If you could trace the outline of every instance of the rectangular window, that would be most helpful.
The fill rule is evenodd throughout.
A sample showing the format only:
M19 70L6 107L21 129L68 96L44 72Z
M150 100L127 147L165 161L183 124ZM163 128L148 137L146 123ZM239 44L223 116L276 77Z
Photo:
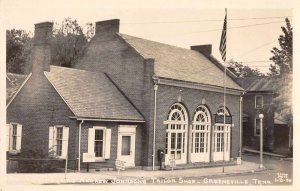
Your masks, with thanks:
M256 136L260 136L260 119L258 118L255 119L255 124L254 135Z
M89 128L88 131L88 153L95 154L96 161L95 162L100 160L101 161L105 159L109 159L110 157L111 137L111 129L109 129L104 126L94 126L93 128Z
M11 123L6 125L7 127L7 135L6 133L7 141L7 151L14 152L14 153L22 151L21 150L21 143L22 129L22 125L17 123Z
M121 155L130 155L131 138L131 136L122 136L122 144Z
M95 144L94 148L95 156L98 157L103 157L103 140L104 142L103 137L103 130L95 130Z
M263 108L263 96L262 95L259 95L255 96L255 108Z
M56 145L56 151L57 151L56 155L58 156L62 156L62 151L63 135L63 127L57 127L57 133L56 138L57 136L56 140L57 144Z
M16 146L17 144L17 124L12 124L12 150L17 150Z
M50 157L59 158L66 158L68 153L68 146L69 132L69 128L64 126L51 126L53 127L49 127L49 155Z

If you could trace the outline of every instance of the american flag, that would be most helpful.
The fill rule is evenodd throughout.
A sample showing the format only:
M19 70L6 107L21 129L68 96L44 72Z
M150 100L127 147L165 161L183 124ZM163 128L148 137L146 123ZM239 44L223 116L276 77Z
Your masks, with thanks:
M227 9L226 12L224 22L222 33L221 38L219 49L221 54L223 62L224 61L226 61L226 41L227 25Z

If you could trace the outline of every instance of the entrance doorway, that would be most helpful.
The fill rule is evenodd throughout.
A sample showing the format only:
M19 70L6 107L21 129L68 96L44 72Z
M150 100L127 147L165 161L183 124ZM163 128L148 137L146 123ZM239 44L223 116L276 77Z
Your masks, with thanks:
M183 105L177 103L173 105L172 106L169 111L168 120L164 122L167 124L166 135L166 139L165 164L168 165L170 164L170 160L175 160L176 164L183 164L187 163L187 142L186 144L187 136L188 118L186 110Z

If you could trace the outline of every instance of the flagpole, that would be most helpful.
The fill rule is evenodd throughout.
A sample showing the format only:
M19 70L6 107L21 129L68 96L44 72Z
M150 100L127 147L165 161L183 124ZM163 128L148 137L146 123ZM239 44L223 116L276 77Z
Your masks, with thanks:
M223 83L224 85L224 95L223 112L224 116L223 114L224 119L223 132L223 162L222 171L224 174L225 170L225 163L224 165L225 161L225 132L226 116L226 111L225 113L226 109L226 56L225 54L224 61L224 79ZM227 50L227 8L225 8L225 18L226 26L225 30L226 30L225 36L226 42L225 42L226 44L225 45Z

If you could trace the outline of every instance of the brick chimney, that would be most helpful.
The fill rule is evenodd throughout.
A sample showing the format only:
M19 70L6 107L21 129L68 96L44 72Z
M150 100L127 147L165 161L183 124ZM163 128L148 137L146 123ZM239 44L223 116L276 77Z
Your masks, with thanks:
M194 50L199 52L207 56L211 55L212 51L212 45L210 44L206 44L208 45L203 45L191 46L191 50Z
M102 35L112 35L119 32L119 26L120 20L118 19L112 19L114 20L109 20L96 22L96 29L95 34L97 35L101 34Z
M45 22L41 23L35 24L34 39L34 44L31 56L32 68L32 74L34 75L43 73L43 71L50 71L51 55L51 48L50 43L52 35L53 23L51 22Z

